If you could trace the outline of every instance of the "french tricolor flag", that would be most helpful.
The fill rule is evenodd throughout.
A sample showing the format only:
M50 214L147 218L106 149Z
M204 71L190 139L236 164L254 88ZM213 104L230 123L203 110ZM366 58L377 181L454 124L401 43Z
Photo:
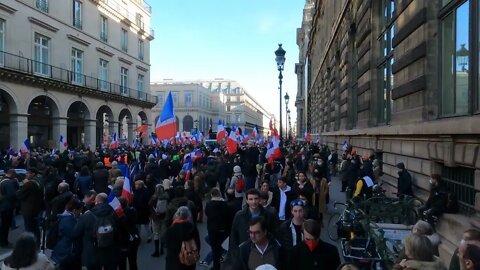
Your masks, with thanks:
M117 136L117 133L114 133L112 137L112 140L110 144L110 149L113 149L118 148L119 144Z
M311 136L309 132L308 133L306 129L305 131L305 135L304 133L305 139L306 141L310 141L311 140Z
M63 135L60 135L59 141L64 147L68 147L68 144L66 140Z
M175 137L176 133L176 121L174 113L174 107L171 92L169 92L165 103L163 109L157 122L155 130L158 140L170 139L171 137Z
M131 189L130 180L128 176L125 176L125 178L122 190L121 196L126 198L128 200L129 204L132 203L132 193Z
M108 204L113 208L117 216L118 217L122 217L124 214L123 209L120 203L120 202L113 192L113 189L112 189L107 199ZM122 192L123 194L123 191Z
M254 138L256 138L258 134L257 126L255 126L252 131L251 137Z
M237 152L237 144L236 131L232 129L230 132L229 136L227 137L226 144L227 149L229 154L231 155Z
M23 154L25 154L29 152L30 148L30 142L28 138L24 140L22 146L20 148L20 152Z
M221 144L222 139L226 137L226 131L223 125L221 120L218 120L217 133L217 143Z

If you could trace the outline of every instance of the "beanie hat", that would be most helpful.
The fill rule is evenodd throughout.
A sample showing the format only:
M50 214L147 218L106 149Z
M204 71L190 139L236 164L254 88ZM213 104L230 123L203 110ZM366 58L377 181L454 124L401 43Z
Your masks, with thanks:
M237 165L236 166L235 165L233 169L234 173L241 173L241 167Z

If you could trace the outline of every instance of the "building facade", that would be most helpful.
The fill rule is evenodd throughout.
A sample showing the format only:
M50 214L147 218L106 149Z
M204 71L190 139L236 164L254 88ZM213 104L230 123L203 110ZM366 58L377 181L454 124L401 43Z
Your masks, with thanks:
M31 145L62 149L58 139L60 135L66 137L69 145L76 146L82 145L93 147L103 143L104 137L115 132L131 142L135 137L133 130L138 124L150 122L150 109L155 103L154 97L150 95L149 84L150 56L149 43L154 38L153 31L149 28L152 9L142 0L5 0L0 3L0 147L4 149L10 147L18 148L26 138L30 138Z
M478 22L479 2L439 0L430 1L414 0L353 0L323 1L306 1L314 5L312 21L304 20L300 34L301 55L297 68L299 82L298 95L305 97L306 119L298 119L310 132L321 134L321 140L333 148L340 149L344 141L348 141L361 154L374 154L383 161L384 179L392 192L396 189L397 163L404 162L414 179L414 193L422 200L426 200L430 188L429 175L436 173L442 176L448 189L456 195L460 203L460 214L444 214L437 225L437 230L443 238L439 253L445 261L449 260L465 229L479 224L480 198L480 129L479 50L478 43L480 26Z
M181 81L165 80L151 85L152 93L157 96L157 105L152 111L153 115L158 118L160 112L168 92L172 92L177 120L179 131L190 131L196 121L198 121L198 128L202 131L207 131L211 123L213 127L213 131L216 131L216 125L219 119L228 127L235 126L239 127L250 134L256 125L261 133L265 135L268 130L268 123L273 116L266 111L238 82L230 80L218 79L214 80L196 81Z

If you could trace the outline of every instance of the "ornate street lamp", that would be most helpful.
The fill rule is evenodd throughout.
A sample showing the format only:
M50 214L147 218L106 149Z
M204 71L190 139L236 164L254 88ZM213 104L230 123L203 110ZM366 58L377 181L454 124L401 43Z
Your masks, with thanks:
M282 44L279 44L279 47L275 52L276 57L275 60L277 64L277 68L279 72L279 76L278 77L279 81L280 101L280 113L279 117L280 127L280 137L281 139L283 137L282 126L282 81L283 77L282 72L284 69L285 57L286 51L282 48Z
M465 67L468 67L469 61L469 51L470 50L466 49L465 44L461 44L461 48L460 49L456 51L457 64L461 67L461 71L463 72L467 72L468 70L469 69Z

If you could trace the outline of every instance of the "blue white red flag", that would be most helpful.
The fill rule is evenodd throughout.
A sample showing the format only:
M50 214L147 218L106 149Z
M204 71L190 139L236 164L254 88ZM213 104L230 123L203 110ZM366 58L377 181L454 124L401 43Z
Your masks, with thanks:
M121 196L126 198L128 200L129 204L132 203L132 193L131 189L130 180L128 176L125 176L125 178L122 190Z
M175 137L176 131L176 119L174 113L174 106L172 97L171 92L169 92L162 111L158 120L156 124L155 132L158 140L170 139L171 137Z
M63 135L60 135L59 141L64 147L68 147L68 144L66 140Z
M122 217L124 214L123 209L118 199L115 195L112 188L107 199L108 204L112 207L118 217Z
M118 138L117 137L117 133L115 132L112 137L112 140L110 144L110 149L113 149L118 148L119 144Z
M231 155L237 152L237 144L236 135L236 131L232 129L230 132L229 136L227 137L226 144L227 150L230 155Z
M23 154L25 154L29 152L30 148L30 142L28 138L24 140L22 146L20 148L20 152Z
M217 133L217 143L221 143L222 139L226 137L226 131L223 125L221 120L218 120Z

